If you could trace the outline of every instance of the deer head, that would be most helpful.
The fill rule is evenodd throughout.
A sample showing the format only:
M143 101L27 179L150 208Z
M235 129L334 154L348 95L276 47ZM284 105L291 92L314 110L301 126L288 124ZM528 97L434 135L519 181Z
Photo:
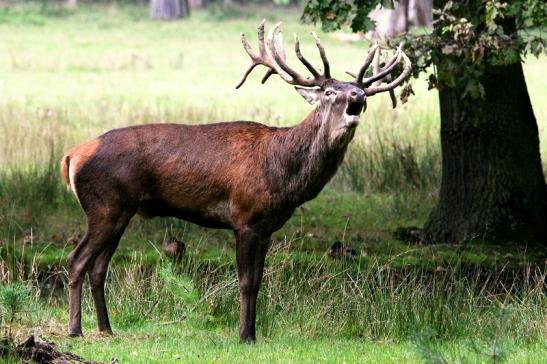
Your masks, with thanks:
M313 77L304 77L287 65L281 32L279 28L281 23L276 24L269 32L266 41L264 31L264 19L258 27L258 55L254 52L242 32L241 39L245 50L251 59L251 63L236 88L240 87L246 80L248 76L257 65L262 65L269 68L261 82L265 83L271 75L277 74L286 82L295 86L296 91L310 103L316 105L315 115L328 136L328 142L330 146L345 145L350 141L360 120L360 113L366 109L366 98L375 94L388 91L392 99L393 107L397 106L393 89L400 84L409 76L411 69L411 62L399 46L390 60L380 63L381 52L380 47L376 44L370 48L362 66L357 74L347 73L356 78L351 82L336 80L331 76L330 67L325 50L316 34L312 32L317 47L323 64L323 73L319 72L301 53L299 40L295 34L295 52L297 57L308 70ZM401 74L392 81L391 74L395 68L401 61L405 61ZM372 75L365 77L366 71L372 63Z

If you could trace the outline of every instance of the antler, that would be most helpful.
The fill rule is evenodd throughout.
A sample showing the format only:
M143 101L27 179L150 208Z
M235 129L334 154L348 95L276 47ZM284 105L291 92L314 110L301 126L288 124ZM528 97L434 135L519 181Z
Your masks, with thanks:
M389 91L394 109L396 105L396 99L393 89L399 85L410 75L411 69L411 63L409 59L402 49L402 44L398 47L393 56L390 60L385 62L384 66L380 67L381 48L376 44L370 48L364 62L357 75L346 72L355 78L355 82L364 90L368 97L381 92ZM403 70L399 76L392 81L391 73L403 59L404 65ZM372 76L364 78L364 74L372 62ZM383 81L388 83L382 84Z
M235 88L241 87L246 80L248 76L257 65L263 65L269 68L262 80L264 84L272 74L276 73L286 82L292 85L298 85L308 87L321 86L327 79L331 78L330 73L330 67L323 47L319 39L316 34L312 32L322 60L324 69L324 74L320 74L303 56L300 50L299 41L295 34L295 52L298 58L311 73L314 78L305 77L299 74L287 65L280 26L281 22L277 24L270 30L266 42L264 35L264 26L265 20L263 20L258 27L258 42L259 54L254 53L244 34L241 34L242 43L245 50L251 59L251 64L245 72L241 80Z

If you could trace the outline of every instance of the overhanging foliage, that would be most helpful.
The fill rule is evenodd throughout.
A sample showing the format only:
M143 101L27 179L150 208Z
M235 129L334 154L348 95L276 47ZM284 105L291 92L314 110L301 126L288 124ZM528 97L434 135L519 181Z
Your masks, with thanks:
M538 56L545 51L546 39L544 35L547 18L547 3L540 0L531 0L506 2L487 0L472 0L470 1L435 1L433 30L425 34L421 32L411 32L393 39L388 42L391 47L401 41L405 42L405 51L413 61L413 74L416 78L421 72L431 72L431 65L437 65L436 71L429 76L430 87L465 87L465 93L461 96L481 97L485 94L479 79L486 65L506 65L522 61L523 57L529 53ZM306 3L302 19L307 21L321 22L323 30L330 31L349 25L354 32L371 30L375 26L366 15L383 0L331 0L325 1L311 0ZM408 97L409 88L402 93L403 98Z

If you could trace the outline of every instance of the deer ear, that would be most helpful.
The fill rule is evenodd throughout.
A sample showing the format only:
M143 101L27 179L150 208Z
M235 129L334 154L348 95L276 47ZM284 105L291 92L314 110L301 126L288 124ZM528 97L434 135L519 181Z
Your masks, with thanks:
M323 92L319 89L312 89L297 87L295 87L296 91L307 101L312 105L318 101L320 93Z

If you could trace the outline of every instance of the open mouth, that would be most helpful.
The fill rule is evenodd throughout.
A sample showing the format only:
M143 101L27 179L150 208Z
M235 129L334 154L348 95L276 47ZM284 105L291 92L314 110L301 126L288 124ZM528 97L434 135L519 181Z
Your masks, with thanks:
M350 126L356 126L359 122L359 116L363 109L364 103L362 102L349 102L345 112L345 120L347 125Z

